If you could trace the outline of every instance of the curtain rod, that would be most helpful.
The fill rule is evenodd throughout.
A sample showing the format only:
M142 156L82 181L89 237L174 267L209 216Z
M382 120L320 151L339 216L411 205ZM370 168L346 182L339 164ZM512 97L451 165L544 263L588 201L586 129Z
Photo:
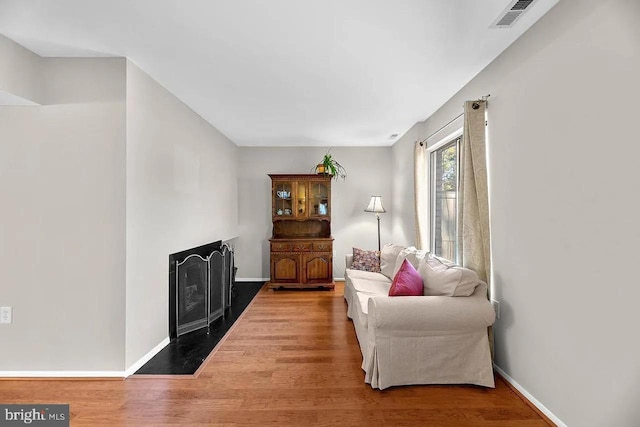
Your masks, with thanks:
M421 146L429 139L441 131L449 125L459 118L464 115L464 112L458 115L444 125L440 128L424 139L419 141L419 143ZM490 96L490 94L488 94L474 101L482 101L486 102L487 100ZM478 108L473 108L476 109Z

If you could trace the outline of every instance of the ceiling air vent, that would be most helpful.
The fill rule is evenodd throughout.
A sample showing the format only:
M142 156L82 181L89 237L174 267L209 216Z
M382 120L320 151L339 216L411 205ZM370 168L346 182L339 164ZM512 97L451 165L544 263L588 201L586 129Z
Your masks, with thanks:
M536 0L513 0L491 25L490 28L508 28L512 27L515 21L527 11L530 7Z

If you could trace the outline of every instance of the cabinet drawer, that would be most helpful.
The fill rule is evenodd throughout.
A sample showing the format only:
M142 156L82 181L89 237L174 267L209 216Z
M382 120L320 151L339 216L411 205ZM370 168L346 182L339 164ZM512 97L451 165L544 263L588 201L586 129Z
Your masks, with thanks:
M274 252L288 252L292 251L292 244L289 242L271 242L271 251Z
M332 250L332 243L330 242L314 242L313 245L313 250L317 252L331 252Z
M293 251L297 252L304 251L311 251L313 247L312 243L310 242L296 242L292 244L293 248Z

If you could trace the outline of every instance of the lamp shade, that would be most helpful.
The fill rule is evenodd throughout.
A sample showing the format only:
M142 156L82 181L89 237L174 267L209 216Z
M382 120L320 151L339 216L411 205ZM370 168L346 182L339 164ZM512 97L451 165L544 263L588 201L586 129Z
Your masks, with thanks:
M382 213L386 212L386 211L383 206L381 196L371 196L371 199L366 209L364 210L365 212Z

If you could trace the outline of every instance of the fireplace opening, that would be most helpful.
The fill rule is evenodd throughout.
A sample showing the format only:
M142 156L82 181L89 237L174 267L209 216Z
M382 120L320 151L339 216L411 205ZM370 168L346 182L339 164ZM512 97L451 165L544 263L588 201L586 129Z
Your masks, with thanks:
M234 256L232 247L220 241L208 244L169 255L169 330L171 339L175 338L198 329L208 327L211 323L225 315L225 311L231 306L231 300L235 277Z

